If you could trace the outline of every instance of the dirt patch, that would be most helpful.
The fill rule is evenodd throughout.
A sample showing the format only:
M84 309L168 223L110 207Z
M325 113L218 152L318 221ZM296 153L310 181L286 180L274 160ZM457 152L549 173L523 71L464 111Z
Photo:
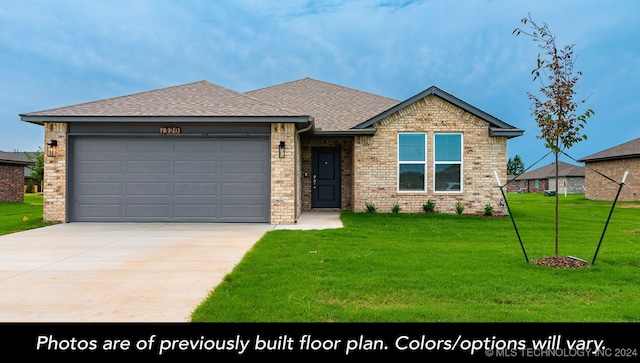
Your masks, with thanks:
M552 268L571 268L575 269L582 268L586 268L591 267L589 263L583 260L567 256L560 256L556 257L554 256L541 258L535 259L534 258L531 262L536 265L541 266L546 266Z
M640 204L630 204L628 205L620 205L617 207L622 208L639 209L640 209Z
M625 230L624 232L631 234L640 234L640 230Z

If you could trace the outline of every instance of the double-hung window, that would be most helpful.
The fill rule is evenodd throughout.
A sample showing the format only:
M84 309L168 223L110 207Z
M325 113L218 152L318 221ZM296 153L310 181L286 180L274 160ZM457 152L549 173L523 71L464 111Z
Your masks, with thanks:
M436 192L458 192L462 191L462 162L463 140L461 133L436 133L434 136L434 188Z
M398 133L398 191L426 191L426 133Z

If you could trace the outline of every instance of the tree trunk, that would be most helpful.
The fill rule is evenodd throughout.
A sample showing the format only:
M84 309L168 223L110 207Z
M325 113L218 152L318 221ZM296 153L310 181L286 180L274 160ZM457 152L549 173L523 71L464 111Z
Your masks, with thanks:
M559 185L558 181L559 177L558 152L555 152L555 210L555 255L557 258L559 253L558 251L559 229L559 225L558 221L559 217L559 211L558 207L559 201Z

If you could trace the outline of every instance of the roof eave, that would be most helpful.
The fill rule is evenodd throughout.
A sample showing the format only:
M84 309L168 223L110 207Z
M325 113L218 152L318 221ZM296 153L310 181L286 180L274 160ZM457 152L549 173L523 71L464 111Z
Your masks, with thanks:
M584 162L582 163L593 162L603 161L616 160L634 158L640 158L640 154L629 154L625 155L609 156L601 157L597 157L591 158L589 157L578 159L578 162Z
M503 137L512 138L522 136L524 132L524 130L520 129L512 128L514 129L506 129L490 127L489 130L489 136L492 137Z
M189 122L204 122L213 123L232 122L255 123L271 123L275 122L284 123L296 123L300 125L305 125L313 121L312 117L307 115L295 116L41 116L35 115L23 114L19 115L22 121L42 125L46 122L64 122L68 123L85 122L91 123L120 122L172 122L176 123Z
M316 129L313 134L317 136L337 136L335 137L342 136L373 136L376 132L376 128L369 128L365 129L358 129L336 130L329 130L325 131Z

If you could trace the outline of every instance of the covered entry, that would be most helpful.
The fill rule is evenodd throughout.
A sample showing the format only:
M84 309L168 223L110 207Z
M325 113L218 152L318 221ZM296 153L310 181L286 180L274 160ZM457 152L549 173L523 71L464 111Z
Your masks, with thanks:
M270 196L270 156L268 136L235 137L183 137L177 136L75 136L69 140L71 166L69 200L71 205L69 221L179 222L269 222Z

